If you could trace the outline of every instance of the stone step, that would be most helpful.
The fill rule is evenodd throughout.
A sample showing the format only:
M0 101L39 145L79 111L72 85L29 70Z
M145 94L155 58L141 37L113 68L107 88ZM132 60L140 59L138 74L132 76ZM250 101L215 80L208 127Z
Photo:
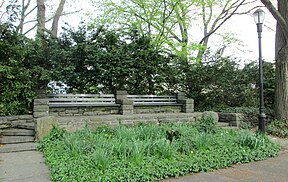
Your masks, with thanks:
M218 122L217 125L218 127L226 129L237 129L239 128L235 126L231 126L230 123L224 122Z
M33 142L35 141L35 137L33 136L1 136L0 139L0 144L7 144L20 143Z
M16 126L14 127L17 128L22 129L26 129L35 130L35 128L36 124L34 123L26 123L24 124L19 124Z
M33 130L25 129L21 129L12 128L8 129L0 130L0 134L4 136L35 136L35 131Z
M218 122L217 125L219 127L229 127L229 123L225 122Z
M33 142L28 142L30 143L25 143L11 144L7 144L1 145L0 143L0 153L18 152L25 151L31 151L36 150L36 148L37 144Z

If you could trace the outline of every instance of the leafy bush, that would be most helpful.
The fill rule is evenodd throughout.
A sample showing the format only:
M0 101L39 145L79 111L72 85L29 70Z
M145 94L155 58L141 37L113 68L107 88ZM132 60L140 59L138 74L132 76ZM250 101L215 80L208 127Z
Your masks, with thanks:
M102 27L92 30L87 27L82 25L78 30L70 29L66 29L58 40L51 47L51 60L53 60L53 80L59 80L64 82L70 86L70 92L93 93L97 93L101 92L108 93L115 93L116 90L126 90L131 94L149 94L164 93L169 86L170 77L174 77L173 71L170 64L174 60L162 50L157 49L151 42L150 38L146 36L141 36L138 32L134 30L124 33L120 31L108 30Z
M259 100L258 71L258 64L256 61L252 61L244 66L244 68L240 68L239 63L241 61L228 57L220 57L216 55L210 55L208 59L200 64L192 65L188 72L187 84L184 79L178 81L186 86L182 90L195 99L195 109L199 111L212 110L216 110L224 108L243 107L258 107ZM263 69L264 82L265 108L273 108L275 87L275 66L273 63L263 62Z
M217 124L216 126L217 123L215 119L211 116L206 117L202 118L196 123L195 127L196 126L200 132L210 133L214 133L215 132L217 128L216 129Z
M27 44L27 39L24 37L19 35L15 32L11 26L5 25L0 25L0 116L10 115L25 114L32 110L32 101L35 96L34 87L33 77L32 76L33 72L25 67L26 61L24 56L26 51L25 44Z
M288 136L288 120L275 120L273 121L268 125L267 130L268 133L279 137L287 138Z
M140 181L153 181L158 180L172 176L184 175L190 172L203 172L225 167L230 166L233 164L265 159L272 156L276 156L279 150L279 145L273 143L265 135L254 135L248 132L239 132L230 130L216 129L214 133L208 132L199 132L198 128L194 125L184 124L178 125L170 124L157 126L155 125L145 125L143 124L136 127L128 127L121 125L117 129L100 128L95 131L87 130L89 129L80 130L74 133L67 133L58 128L54 128L49 136L40 142L40 148L44 153L46 161L50 168L52 180L55 181ZM166 135L172 131L178 134L173 140L169 140Z

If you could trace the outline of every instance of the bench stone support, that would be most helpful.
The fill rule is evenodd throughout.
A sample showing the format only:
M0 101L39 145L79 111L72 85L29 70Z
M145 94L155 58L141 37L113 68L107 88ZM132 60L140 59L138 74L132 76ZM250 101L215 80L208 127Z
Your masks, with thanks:
M115 96L116 100L116 104L120 104L119 113L119 114L126 115L132 115L133 113L133 100L128 99L127 96L128 95L127 91L119 90L117 90Z
M182 104L182 112L187 113L193 113L194 111L194 100L192 99L187 99L185 95L186 94L182 92L178 92L180 93L177 93L176 97L177 99L177 103Z
M48 103L49 103L48 99L35 99L33 105L33 117L36 118L44 117L49 116L49 107Z

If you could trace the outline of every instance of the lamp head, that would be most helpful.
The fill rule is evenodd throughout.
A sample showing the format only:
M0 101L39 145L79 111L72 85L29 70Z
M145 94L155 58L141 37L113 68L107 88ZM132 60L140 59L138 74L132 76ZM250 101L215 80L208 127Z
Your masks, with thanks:
M261 9L257 9L253 14L254 20L256 24L263 24L265 17L265 12Z

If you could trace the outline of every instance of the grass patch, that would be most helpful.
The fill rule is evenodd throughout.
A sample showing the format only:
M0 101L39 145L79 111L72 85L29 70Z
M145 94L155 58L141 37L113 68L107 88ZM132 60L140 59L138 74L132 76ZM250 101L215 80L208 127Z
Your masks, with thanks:
M62 129L54 127L50 135L41 141L38 148L43 151L46 161L50 168L52 180L57 181L128 181L153 181L175 176L185 175L191 172L204 172L237 164L266 159L266 158L276 156L280 149L279 145L272 142L265 136L260 134L251 134L250 132L242 130L238 131L213 128L209 123L208 128L214 132L209 132L201 122L195 125L183 124L174 125L170 124L157 126L155 125L141 125L133 127L128 127L121 125L117 129L112 129L108 127L102 127L94 131L88 129L80 130L74 133L68 133Z

